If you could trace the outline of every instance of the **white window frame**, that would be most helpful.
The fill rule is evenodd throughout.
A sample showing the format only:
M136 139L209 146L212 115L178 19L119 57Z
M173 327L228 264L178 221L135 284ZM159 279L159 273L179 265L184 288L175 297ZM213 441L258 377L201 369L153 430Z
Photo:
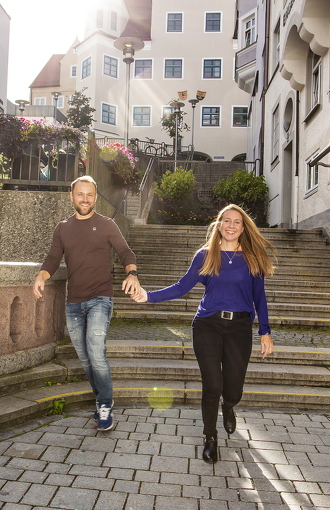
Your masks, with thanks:
M223 78L223 65L224 61L223 57L206 57L202 59L202 80L210 81L211 80L222 80ZM205 61L208 60L220 60L221 63L220 64L221 76L219 77L213 77L205 78L204 75L204 69Z
M179 34L184 32L184 12L180 11L167 11L166 14L166 21L165 32L171 34ZM168 28L168 16L172 14L181 14L181 31L169 31Z
M102 125L103 124L107 126L117 126L118 118L118 114L117 116L118 109L117 105L104 101L102 101L101 104L101 117L100 121ZM115 123L113 124L108 122L104 122L103 119L103 105L109 106L113 108L115 108Z
M319 179L319 172L318 165L311 167L309 163L318 155L317 151L312 157L307 160L306 165L306 180L305 195L309 195L314 193L318 189ZM310 186L309 184L310 181Z
M200 111L200 127L204 129L205 128L210 128L212 129L221 128L221 124L222 106L220 105L202 105ZM211 125L213 124L207 125L203 125L203 110L206 108L219 108L219 125Z
M119 80L119 60L118 58L108 54L103 53L103 63L102 74L107 77ZM113 59L117 61L117 75L115 76L113 76L110 74L105 73L105 58L107 57Z
M169 114L173 114L175 109L173 109L175 108L169 105L163 105L162 108L162 117L160 118L164 118L165 115Z
M253 12L242 20L242 38L243 36L242 44L242 48L245 48L250 46L256 42L257 36L257 19L256 12ZM249 44L246 44L247 34L250 31L252 35L251 40ZM247 28L247 24L251 22L251 24L254 19L254 26L252 23L251 28ZM254 38L253 36L254 33Z
M180 57L166 57L165 59L164 57L163 75L163 79L166 80L183 80L184 78L184 58ZM166 66L166 61L170 61L168 60L181 60L182 66L181 65L182 74L181 78L177 77L167 77L165 76Z
M136 58L134 64L134 79L141 80L151 80L153 79L154 65L154 59L152 58ZM144 60L150 60L151 62L151 76L150 78L144 77L136 76L136 62L142 61L146 61Z
M57 101L57 109L64 109L64 95L59 95ZM52 104L54 107L56 102L54 96L52 100Z
M320 104L321 98L321 69L322 57L313 53L312 60L312 68L311 91L311 110Z
M76 78L77 76L77 65L71 65L70 68L70 77L72 78ZM73 70L75 67L75 74L73 74Z
M279 147L280 139L279 141L280 129L280 111L279 104L278 102L272 113L272 162L279 158Z
M280 18L279 18L276 24L274 31L274 68L276 68L278 64L279 66L280 60L280 32L281 28Z
M152 105L134 105L133 104L132 109L131 126L133 127L140 128L144 128L151 127L152 125ZM137 108L149 108L149 124L135 124L134 121L135 109Z
M83 80L91 76L92 74L92 57L91 55L82 60L81 67L81 80ZM89 74L84 77L83 76L83 71L84 67L83 66L84 62L85 62L90 59L90 74Z
M34 97L34 105L39 106L45 106L46 104L46 97ZM39 104L37 102L38 100Z
M235 128L242 128L246 129L248 126L248 107L245 105L233 105L232 108L232 127ZM234 109L237 108L245 108L246 110L246 125L240 125L234 124Z
M110 20L110 26L111 30L117 31L118 19L118 15L116 11L111 11ZM113 23L115 26L115 28L112 27Z
M222 33L222 28L223 12L221 11L209 11L209 10L204 12L204 33L213 33L219 34L217 33ZM212 31L206 30L206 18L207 14L220 14L220 30L218 31Z

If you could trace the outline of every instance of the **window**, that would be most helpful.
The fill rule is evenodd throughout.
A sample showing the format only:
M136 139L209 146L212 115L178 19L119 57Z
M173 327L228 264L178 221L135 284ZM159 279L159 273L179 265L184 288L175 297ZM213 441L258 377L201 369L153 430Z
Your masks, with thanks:
M279 108L278 104L273 113L273 128L272 155L272 161L274 161L279 155Z
M136 58L135 63L135 77L139 78L150 79L152 78L152 61L151 59L141 60L137 60Z
M310 160L307 164L306 186L306 193L318 187L318 165L312 166L310 166Z
M103 10L97 10L96 15L96 28L103 28Z
M71 68L71 77L76 77L77 73L77 67L76 65L72 65Z
M83 79L91 75L91 57L87 58L88 59L83 60L82 65L82 79Z
M222 59L204 59L203 66L203 77L204 79L215 78L222 78Z
M321 66L321 58L320 56L313 53L312 60L312 105L311 103L312 108L319 104L320 102L320 88Z
M206 107L202 107L202 126L214 126L219 127L220 125L220 107L213 107L210 106Z
M162 118L166 117L166 116L174 113L174 107L168 106L163 106L162 113Z
M116 107L112 105L106 103L102 103L102 122L107 124L116 125Z
M118 76L118 59L105 55L104 56L104 66L103 70L104 74L112 77L117 78Z
M113 11L111 13L111 29L113 30L117 30L117 12Z
M57 103L57 108L59 109L63 109L64 107L64 96L62 95L60 96L58 96ZM54 97L53 98L53 106L56 106L56 101Z
M182 60L180 59L166 59L165 62L165 78L182 78Z
M133 125L136 126L150 126L151 124L151 107L143 107L139 106L141 107L133 107Z
M46 98L44 97L39 97L41 98L36 97L35 99L34 97L34 105L40 106L45 105L46 105Z
M280 60L280 20L278 20L278 21L275 28L274 35L274 48L275 54L274 63L274 67L275 67L279 64Z
M251 17L248 21L245 22L245 29L244 33L245 37L245 46L248 46L254 43L256 39L255 38L255 17Z
M247 123L248 109L247 107L235 106L233 108L233 127L247 127Z
M222 13L219 12L215 13L206 13L205 18L205 31L208 32L220 32L221 30L221 14Z
M182 32L183 23L183 14L181 13L168 13L167 16L167 32Z

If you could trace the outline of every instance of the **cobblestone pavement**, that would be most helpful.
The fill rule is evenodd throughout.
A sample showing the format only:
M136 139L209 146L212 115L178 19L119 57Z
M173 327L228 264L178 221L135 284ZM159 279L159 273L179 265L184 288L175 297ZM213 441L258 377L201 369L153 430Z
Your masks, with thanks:
M115 340L139 339L144 340L181 340L192 341L191 328L190 324L183 324L157 323L143 324L133 323L117 324L114 320L109 329L108 338ZM280 345L299 347L330 347L330 331L324 332L316 329L308 331L290 330L278 330L274 329L272 332L272 337L275 347ZM257 328L253 328L253 345L260 345L260 336L258 335Z
M96 510L305 510L313 508L325 510L330 508L330 413L268 410L237 408L237 431L230 437L224 432L219 416L219 462L212 466L202 461L202 425L199 407L176 407L165 410L158 410L145 407L117 407L115 411L115 428L108 432L97 432L91 408L74 411L64 417L46 418L0 434L0 509L5 510L42 510L47 509Z

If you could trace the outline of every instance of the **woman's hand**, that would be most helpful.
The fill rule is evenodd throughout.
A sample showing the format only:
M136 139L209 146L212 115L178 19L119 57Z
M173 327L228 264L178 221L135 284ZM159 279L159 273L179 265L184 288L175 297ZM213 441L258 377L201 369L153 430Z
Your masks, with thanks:
M263 353L263 359L268 355L266 354L271 354L273 351L273 343L271 339L270 334L266 334L261 336L261 353Z
M141 286L140 289L139 293L136 293L132 295L131 296L133 300L139 303L142 303L147 302L147 292Z

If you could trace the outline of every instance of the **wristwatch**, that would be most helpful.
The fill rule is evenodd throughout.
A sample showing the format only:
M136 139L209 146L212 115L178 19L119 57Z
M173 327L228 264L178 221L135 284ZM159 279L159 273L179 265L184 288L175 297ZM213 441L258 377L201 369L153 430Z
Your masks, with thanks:
M131 274L137 277L138 277L138 272L135 270L130 270L127 274L127 276Z

